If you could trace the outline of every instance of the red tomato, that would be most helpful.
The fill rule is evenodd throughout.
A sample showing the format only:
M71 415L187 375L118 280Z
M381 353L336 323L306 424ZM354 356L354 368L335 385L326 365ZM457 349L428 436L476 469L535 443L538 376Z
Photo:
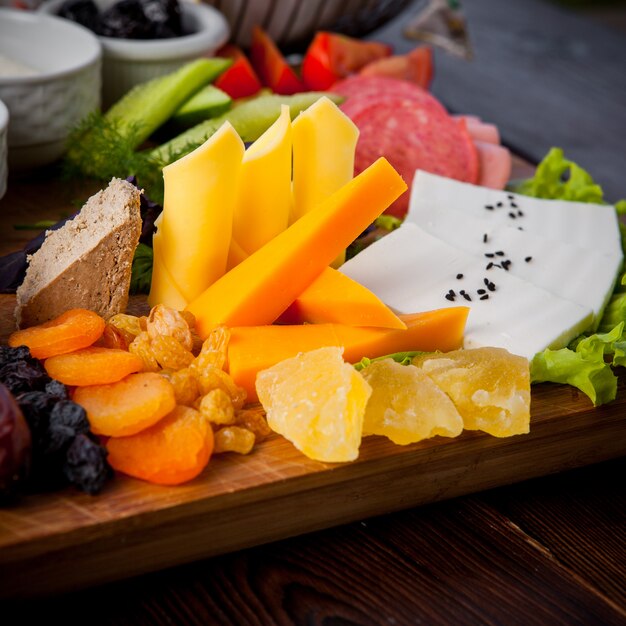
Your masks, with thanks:
M241 98L251 96L257 93L262 87L261 83L259 79L247 58L240 48L233 45L226 45L218 52L218 56L233 59L233 64L217 78L214 84L232 98Z
M321 31L316 34L305 55L302 65L302 76L307 87L312 90L325 90L329 88L338 80L358 71L372 61L386 57L391 54L391 47L386 44L375 42L362 41L343 35Z
M304 84L289 65L272 40L260 27L255 26L252 31L252 40L250 52L251 61L263 84L277 94L289 95L299 92L305 91Z
M433 77L434 70L433 65L433 57L431 48L427 46L419 46L408 53L404 55L391 56L386 58L380 59L366 65L359 73L364 76L381 76L406 80L412 82L425 89L428 89Z

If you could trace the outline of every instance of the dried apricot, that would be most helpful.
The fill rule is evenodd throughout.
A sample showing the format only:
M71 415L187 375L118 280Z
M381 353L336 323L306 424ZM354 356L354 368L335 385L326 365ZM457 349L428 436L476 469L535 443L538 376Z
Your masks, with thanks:
M154 425L135 435L124 437L114 437L109 439L106 445L109 453L108 460L113 468L128 475L154 483L166 485L180 484L196 477L208 463L214 446L213 432L207 420L197 411L189 407L177 406L172 412Z
M45 361L44 366L49 376L67 385L79 386L109 384L116 382L128 375L141 370L143 364L140 358L126 351L106 348L91 347L68 354L64 354L51 357Z
M128 376L116 383L81 387L77 388L73 400L85 409L93 433L108 436L126 436L133 435L151 426L173 410L176 404L173 386L161 375L154 373L136 373Z
M234 452L245 455L251 452L254 446L255 440L255 434L244 428L236 426L226 426L215 432L214 437L215 441L214 450L215 453Z
M92 345L103 333L105 326L105 320L94 312L84 309L71 309L54 319L39 325L14 332L9 338L8 342L11 347L26 345L35 358L42 359L75 351Z

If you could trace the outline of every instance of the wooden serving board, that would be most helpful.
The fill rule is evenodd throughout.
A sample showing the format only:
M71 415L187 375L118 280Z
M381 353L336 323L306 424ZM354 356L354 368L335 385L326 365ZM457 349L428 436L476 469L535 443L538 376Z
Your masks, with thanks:
M200 478L179 487L159 487L118 475L99 496L93 497L72 490L24 497L0 511L0 597L22 597L66 591L127 577L364 518L515 482L626 455L626 377L619 380L617 401L597 409L576 389L547 383L533 388L531 430L527 435L498 439L479 432L466 432L456 439L437 438L409 446L397 446L382 437L368 437L363 442L359 459L349 464L326 464L307 459L282 437L274 436L258 445L250 456L222 455L214 457ZM54 179L34 185L29 182L9 184L9 194L0 203L0 255L17 247L32 234L12 230L9 225L47 218L58 219L60 211L71 212L67 190ZM0 340L4 341L13 328L14 296L0 296Z
M626 455L626 379L620 379L617 401L595 409L585 396L566 386L545 384L533 388L531 429L528 435L499 439L477 432L466 432L456 439L437 438L408 446L397 446L382 437L365 437L358 461L345 464L326 464L307 459L282 437L274 436L260 444L250 456L217 455L198 479L179 487L159 487L118 475L100 495L92 497L70 489L56 493L24 497L13 505L0 509L0 595L8 598L59 592L139 574L363 518L477 491ZM0 337L3 341L12 326L13 296L1 296L0 300L1 324Z

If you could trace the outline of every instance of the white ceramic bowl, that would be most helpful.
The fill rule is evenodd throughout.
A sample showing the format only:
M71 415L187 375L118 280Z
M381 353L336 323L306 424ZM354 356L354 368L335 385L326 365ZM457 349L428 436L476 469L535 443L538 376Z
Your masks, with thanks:
M8 131L9 165L13 168L35 167L52 162L63 154L68 132L77 122L99 106L101 47L96 37L85 28L48 15L0 8L0 54L35 71L35 75L18 75L0 76L0 98L6 105L11 116Z
M2 101L0 99L0 200L6 192L7 182L7 175L8 171L7 162L7 134L9 118L8 110Z
M219 11L206 5L181 2L182 23L184 30L191 34L180 37L156 40L137 40L99 37L103 47L103 106L109 106L136 84L173 71L188 62L200 56L210 56L227 41L230 33L227 21ZM40 11L55 15L65 0L49 0L41 6ZM94 0L100 9L106 8L117 0Z

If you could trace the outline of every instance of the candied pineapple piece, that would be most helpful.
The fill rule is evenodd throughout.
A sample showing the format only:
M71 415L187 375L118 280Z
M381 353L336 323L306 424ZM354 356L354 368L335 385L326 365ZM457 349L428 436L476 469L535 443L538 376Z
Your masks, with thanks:
M365 408L371 392L370 386L352 366L342 360L343 349L336 347L323 347L285 360L259 373L255 382L258 396L267 414L269 426L290 441L309 458L326 462L339 462L355 460L358 456Z
M383 435L387 437L396 444L405 445L438 435L449 437L457 437L463 430L463 419L450 399L433 381L428 375L413 365L404 366L390 359L372 362L360 372L372 388L372 394L368 402L365 414L363 429L365 433Z
M471 430L481 430L497 437L505 437L529 432L530 416L530 380L528 360L500 348L480 348L469 350L459 350L446 353L424 354L414 358L413 363L431 377L434 382L451 398L463 419L465 428Z

